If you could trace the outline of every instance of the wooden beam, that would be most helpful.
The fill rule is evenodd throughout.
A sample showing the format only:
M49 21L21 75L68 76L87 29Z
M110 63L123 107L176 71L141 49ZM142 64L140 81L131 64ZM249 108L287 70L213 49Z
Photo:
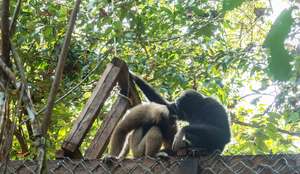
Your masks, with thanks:
M111 110L108 114L103 121L94 138L91 144L86 151L84 157L88 159L96 159L100 157L104 152L109 142L109 138L111 135L116 125L126 111L129 107L129 103L127 99L123 97L119 96L115 104L113 106Z
M122 67L125 63L118 59L113 59L112 63L108 64L103 74L97 84L91 96L85 106L83 110L80 114L79 117L74 124L71 130L69 136L65 140L61 148L70 152L75 152L82 142L85 136L90 129L92 125L109 94L116 82Z
M119 120L120 120L126 111L127 109L140 103L141 101L137 93L137 91L131 79L129 79L129 75L127 66L123 66L121 70L121 72L118 78L118 83L121 89L120 94L120 95L117 100L113 106L111 110L105 118L97 132L91 144L88 148L85 153L85 158L90 159L95 159L100 158L105 151L109 143L109 140L112 133Z
M131 107L135 106L141 103L141 100L136 88L134 83L132 79L129 79L129 96L132 102L132 106Z
M100 158L107 148L107 147L109 143L110 137L114 129L118 122L122 117L125 113L127 109L141 103L141 101L133 82L132 81L129 77L127 66L121 70L124 72L120 74L118 82L121 88L121 96L119 96L116 102L109 113L105 118L97 132L91 144L88 148L85 153L85 158L88 159L95 159ZM126 98L127 96L123 96L125 91L128 91L129 95L128 93L128 98Z

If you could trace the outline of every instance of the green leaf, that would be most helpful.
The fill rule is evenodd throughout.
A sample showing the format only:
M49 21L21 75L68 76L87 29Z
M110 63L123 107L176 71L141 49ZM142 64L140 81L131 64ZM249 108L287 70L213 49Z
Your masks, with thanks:
M167 13L168 16L173 16L173 12L168 8L164 7L161 7L161 10Z
M284 47L284 42L289 33L293 23L292 12L292 7L291 9L285 10L281 13L272 26L264 42L264 46L270 50L270 56L268 60L269 62L269 67L268 67L271 74L275 80L284 81L288 80L290 78L291 74L291 67L290 63L293 58Z
M210 37L213 33L213 32L215 29L215 25L211 24L209 24L207 25L202 27L196 32L200 34L200 35L204 35Z
M277 46L277 44L283 44L290 31L291 28L294 21L292 17L292 8L284 10L282 12L277 18L271 28L264 42L264 46L268 48L272 48Z
M296 122L300 120L300 114L297 112L293 112L289 114L288 118L287 122L288 120L288 123L292 122Z
M277 47L273 46L274 47L270 48L270 56L268 60L269 62L269 67L268 67L271 74L275 80L284 81L288 80L290 78L291 74L291 67L290 62L293 58L284 47L283 45L278 45Z
M278 119L279 117L280 119L281 115L275 112L270 112L268 113L269 117Z
M199 8L200 7L194 6L192 8L193 11L196 15L201 17L205 15L205 11L204 10Z
M223 0L223 10L224 12L232 10L240 6L245 0Z

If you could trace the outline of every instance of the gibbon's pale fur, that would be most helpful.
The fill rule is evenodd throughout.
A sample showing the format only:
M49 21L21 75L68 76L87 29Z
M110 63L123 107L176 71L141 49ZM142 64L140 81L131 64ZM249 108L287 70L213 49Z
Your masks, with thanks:
M118 158L122 158L126 157L129 152L130 148L134 158L136 158L144 156L154 156L159 153L161 146L162 146L163 138L160 128L157 126L153 126L150 128L146 130L148 131L143 130L143 127L136 129L129 134L126 139L125 143L121 152L118 156Z
M168 108L164 105L159 104L151 102L149 103L144 103L136 106L132 108L126 113L121 121L117 125L111 137L110 144L111 146L110 151L110 155L118 157L122 157L126 156L130 148L132 151L134 157L140 157L145 155L150 156L155 156L159 151L163 142L167 142L171 149L172 142L177 129L176 128L174 132L174 126L173 122L169 118L169 112ZM126 141L124 146L125 139Z

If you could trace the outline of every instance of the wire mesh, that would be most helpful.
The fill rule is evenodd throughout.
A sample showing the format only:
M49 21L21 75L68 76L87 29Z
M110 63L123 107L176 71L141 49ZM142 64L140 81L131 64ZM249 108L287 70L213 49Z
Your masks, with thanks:
M109 174L113 173L120 174L153 174L158 173L162 174L173 173L178 173L179 169L190 163L190 161L194 161L196 165L192 166L197 170L192 170L197 172L195 173L208 174L276 174L300 174L300 155L290 155L286 154L272 155L257 155L253 156L249 155L237 156L220 156L217 154L208 156L192 157L171 157L167 159L146 157L138 159L124 159L118 160L116 159L107 161L102 159L96 160L92 160L82 159L78 160L67 158L56 160L49 160L47 165L48 173L53 174L59 173L62 174L71 174L75 173L78 174L85 173L90 174L94 173L105 174ZM9 161L6 163L0 161L0 173L13 174L17 173L26 174L35 174L38 163L33 160L27 160L25 161Z

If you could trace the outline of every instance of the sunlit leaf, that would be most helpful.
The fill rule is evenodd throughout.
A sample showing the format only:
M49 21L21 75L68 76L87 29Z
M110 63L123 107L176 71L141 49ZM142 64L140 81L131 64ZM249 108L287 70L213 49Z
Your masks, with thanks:
M229 11L234 9L240 6L245 0L223 0L223 11Z
M297 112L293 112L289 114L288 119L287 121L290 122L295 122L300 121L300 114Z

